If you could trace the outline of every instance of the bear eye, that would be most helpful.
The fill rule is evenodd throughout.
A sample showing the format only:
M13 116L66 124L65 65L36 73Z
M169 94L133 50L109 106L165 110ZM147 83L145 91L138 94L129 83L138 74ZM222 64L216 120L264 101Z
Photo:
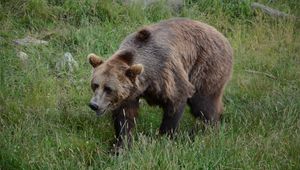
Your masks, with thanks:
M99 87L99 84L94 83L93 82L91 86L92 90L96 91L95 90Z
M108 94L109 94L113 91L112 90L110 87L106 86L105 85L103 90Z

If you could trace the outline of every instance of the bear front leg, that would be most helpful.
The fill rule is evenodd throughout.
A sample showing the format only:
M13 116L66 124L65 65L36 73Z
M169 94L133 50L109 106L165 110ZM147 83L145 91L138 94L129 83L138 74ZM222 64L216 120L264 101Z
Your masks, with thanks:
M170 104L163 108L164 111L163 118L159 131L160 134L166 134L170 136L171 137L173 137L174 133L176 130L178 126L180 120L182 116L186 102L181 102L178 106L174 106Z
M139 101L137 98L136 100L130 101L123 105L119 108L114 111L113 112L113 117L115 132L116 136L116 140L115 145L116 149L121 148L124 146L124 140L126 139L128 143L129 147L130 145L132 136L131 131L134 128L135 124L135 119L137 116L138 115Z

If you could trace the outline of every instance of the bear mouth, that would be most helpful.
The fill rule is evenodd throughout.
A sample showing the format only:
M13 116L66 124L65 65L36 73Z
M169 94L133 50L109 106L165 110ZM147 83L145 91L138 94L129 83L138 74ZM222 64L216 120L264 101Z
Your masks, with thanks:
M114 106L111 102L103 109L99 109L95 111L97 116L102 116L106 114L108 112L113 110L113 106Z
M100 109L96 110L96 115L98 116L102 116L106 114L110 109L111 103L109 103L107 107L104 109Z
M96 116L101 116L105 115L106 111L106 109L104 110L97 110L96 112Z

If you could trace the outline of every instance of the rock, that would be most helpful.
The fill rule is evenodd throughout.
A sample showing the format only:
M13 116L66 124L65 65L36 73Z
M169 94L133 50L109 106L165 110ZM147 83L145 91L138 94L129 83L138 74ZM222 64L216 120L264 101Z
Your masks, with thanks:
M70 52L66 52L62 58L56 63L56 70L59 72L67 71L68 72L73 72L78 68L78 64L76 60L73 57Z
M173 11L178 12L180 12L184 5L184 1L182 0L169 0L167 1L168 5L172 8L170 9L173 9Z
M28 36L22 39L18 39L13 41L16 45L26 46L33 45L47 45L48 43L47 41L41 40Z
M18 58L19 58L23 65L27 65L28 61L28 56L25 52L21 51L20 50L17 54Z
M184 0L164 0L166 6L167 4L170 8L171 9L175 11L175 12L179 12L179 11L184 5ZM141 4L145 7L147 7L156 3L160 2L160 0L123 0L123 3L126 4L134 3Z
M251 4L251 7L254 9L259 9L263 11L265 13L271 16L276 17L289 17L291 16L287 14L278 10L271 8L267 6L263 5L259 3L255 3L255 2Z

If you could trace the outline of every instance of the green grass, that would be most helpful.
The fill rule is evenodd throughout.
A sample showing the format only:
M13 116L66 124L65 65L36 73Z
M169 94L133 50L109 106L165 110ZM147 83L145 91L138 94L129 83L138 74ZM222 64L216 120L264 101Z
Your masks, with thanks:
M300 169L300 38L299 19L274 19L258 11L252 11L249 5L252 1L187 0L183 9L177 13L160 4L144 8L138 5L123 5L117 2L89 0L71 1L73 0L57 1L35 0L21 1L13 0L9 1L1 0L0 7L0 127L0 169ZM110 144L114 137L110 114L99 118L86 106L91 96L90 84L91 68L86 59L86 55L92 52L99 54L106 58L112 54L125 36L144 25L175 16L186 17L202 21L214 26L228 37L235 51L233 77L226 89L224 100L225 106L224 120L219 131L213 130L198 133L194 139L190 139L187 134L195 122L189 113L187 108L180 125L177 139L171 140L156 135L161 119L162 114L160 109L142 104L132 148L117 156L108 154ZM55 70L55 65L65 52L71 52L80 67L73 73L58 74ZM261 0L260 2L299 17L300 6L297 0L286 1L282 0L273 1ZM48 45L22 47L13 45L12 41L29 35L49 41ZM18 50L28 54L29 58L28 64L24 66L17 56ZM273 76L273 78L267 77L265 73Z

